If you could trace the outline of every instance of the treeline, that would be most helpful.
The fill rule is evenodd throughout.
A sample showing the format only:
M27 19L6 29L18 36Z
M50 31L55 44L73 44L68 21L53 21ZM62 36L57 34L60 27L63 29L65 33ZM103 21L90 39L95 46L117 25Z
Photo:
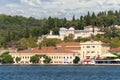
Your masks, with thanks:
M62 27L68 28L72 26L76 29L82 29L85 27L83 26L92 25L102 28L104 27L107 28L110 26L115 25L120 25L120 11L109 11L107 12L99 12L98 14L92 13L90 15L89 11L88 14L84 16L80 16L80 18L78 19L75 18L75 16L74 14L72 20L68 20L65 18L61 18L63 19L49 17L46 19L36 19L32 17L28 18L27 18L20 16L9 16L1 14L0 17L0 47L14 47L23 46L26 44L22 45L21 43L22 40L30 42L29 40L32 38L34 38L31 40L36 41L38 37L39 36L44 35L49 33L50 30L53 30L53 34L58 34L59 28ZM26 43L27 45L30 43Z

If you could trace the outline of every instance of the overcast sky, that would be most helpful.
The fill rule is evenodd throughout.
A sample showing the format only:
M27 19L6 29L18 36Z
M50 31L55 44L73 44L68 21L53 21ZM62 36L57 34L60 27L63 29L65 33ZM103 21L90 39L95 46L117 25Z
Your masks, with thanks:
M115 10L119 10L120 8L120 0L0 0L0 14L17 15L21 15L26 17L30 17L31 16L37 18L47 18L49 16L63 18L63 17L67 17L67 19L71 19L74 14L76 18L79 18L81 14L82 15L88 14L87 13L88 11L92 12L96 12L97 13L101 11Z

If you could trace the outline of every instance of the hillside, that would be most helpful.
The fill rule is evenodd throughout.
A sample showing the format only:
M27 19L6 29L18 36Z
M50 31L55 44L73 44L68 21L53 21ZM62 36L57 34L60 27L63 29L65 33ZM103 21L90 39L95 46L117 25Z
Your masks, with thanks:
M36 41L37 37L42 35L44 34L46 34L50 31L48 30L53 30L54 35L55 34L59 34L58 33L60 27L64 27L68 28L72 26L76 29L82 29L85 27L83 26L91 25L96 26L101 28L101 30L106 32L106 34L104 35L98 35L97 39L102 36L106 38L112 39L120 36L118 35L120 34L116 33L116 30L115 30L111 28L109 29L113 32L109 32L108 30L109 26L118 25L120 25L120 11L114 11L116 12L110 11L106 12L101 12L96 15L95 13L90 14L88 11L88 14L84 16L80 16L80 19L75 19L75 17L74 15L72 20L68 20L65 18L62 19L49 17L48 19L37 19L30 17L31 18L27 18L20 16L11 16L0 14L0 46L3 47L10 47L14 45L14 47L18 47L18 45L20 45L19 41L24 38L28 40L28 38L34 38L33 41ZM120 31L118 30L117 30L118 33ZM115 33L115 36L114 34Z

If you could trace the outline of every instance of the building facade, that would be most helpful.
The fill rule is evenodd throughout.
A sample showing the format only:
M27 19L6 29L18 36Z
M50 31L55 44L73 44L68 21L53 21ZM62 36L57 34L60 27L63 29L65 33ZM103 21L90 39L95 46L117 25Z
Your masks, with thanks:
M16 60L15 62L16 57L20 57L21 59L19 63L22 64L31 64L30 60L30 56L31 57L35 55L40 55L38 56L45 55L51 58L51 60L50 64L73 64L73 59L74 61L75 56L79 56L80 48L79 44L81 43L75 42L69 42L67 43L63 44L65 43L62 43L57 45L57 47L42 47L41 49L37 48L34 48L30 50L14 51L9 53L12 55L12 56L14 60L15 64L17 64ZM43 64L43 60L45 59L41 58L40 59L39 64ZM64 44L64 46L62 45Z
M80 43L81 49L81 57L80 57L82 61L83 61L88 58L90 59L94 59L95 60L98 56L101 57L103 56L101 55L107 54L110 48L108 43L104 43L100 41L87 41L89 42L84 42Z
M48 35L44 35L38 38L38 43L42 41L44 37L49 38L55 38L63 40L65 40L63 39L71 34L75 37L73 38L76 39L79 37L84 38L92 36L90 35L104 34L104 32L100 32L100 29L94 26L90 25L83 28L85 29L82 30L76 30L72 27L68 28L70 29L64 28L65 27L60 28L59 33L59 35L53 35L51 30L50 33Z
M59 44L55 47L48 47L34 48L29 50L15 51L10 52L10 53L14 59L14 62L17 63L16 60L15 62L16 57L20 57L21 59L22 60L18 63L23 64L31 64L30 59L31 56L37 55L42 56L40 55L45 55L51 58L51 60L50 64L73 64L73 60L74 60L76 55L77 56L80 58L80 62L78 63L84 63L82 62L87 61L91 62L91 60L95 60L98 56L102 58L106 56L103 56L108 54L106 53L109 53L110 48L108 43L104 43L100 41L89 41L85 42L64 42ZM40 58L39 64L43 64L43 62L44 58Z
M74 39L77 39L79 37L84 38L92 36L91 35L104 34L103 32L100 32L100 29L94 26L90 25L83 28L85 29L82 30L76 30L72 27L68 28L70 29L63 28L65 27L60 28L59 35L63 37L70 36L68 35L72 34L74 35Z

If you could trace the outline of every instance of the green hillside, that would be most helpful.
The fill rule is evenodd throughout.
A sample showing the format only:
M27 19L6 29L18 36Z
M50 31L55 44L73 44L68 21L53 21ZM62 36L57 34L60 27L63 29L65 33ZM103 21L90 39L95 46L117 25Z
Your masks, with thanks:
M68 20L65 18L62 19L49 17L50 18L44 19L37 19L30 17L31 18L27 18L20 16L11 16L0 14L0 47L13 47L13 48L21 46L29 47L27 46L28 45L30 41L36 41L38 36L49 33L50 30L53 30L53 34L58 34L59 29L60 27L64 27L68 28L72 26L76 29L83 29L85 25L86 26L89 25L93 25L101 28L101 31L105 31L105 34L103 35L98 35L95 37L93 38L96 40L101 40L110 43L111 47L118 47L120 44L116 44L112 42L116 41L119 42L120 38L120 30L118 29L113 28L115 27L110 28L109 26L120 25L120 11L110 11L106 12L101 12L96 15L95 13L91 13L91 15L88 11L88 14L84 16L80 16L79 20L78 18L77 20L73 14L73 16L72 20ZM25 44L23 45L22 42L26 42L26 45ZM37 45L33 45L31 46L35 46ZM75 40L78 41L80 40Z

